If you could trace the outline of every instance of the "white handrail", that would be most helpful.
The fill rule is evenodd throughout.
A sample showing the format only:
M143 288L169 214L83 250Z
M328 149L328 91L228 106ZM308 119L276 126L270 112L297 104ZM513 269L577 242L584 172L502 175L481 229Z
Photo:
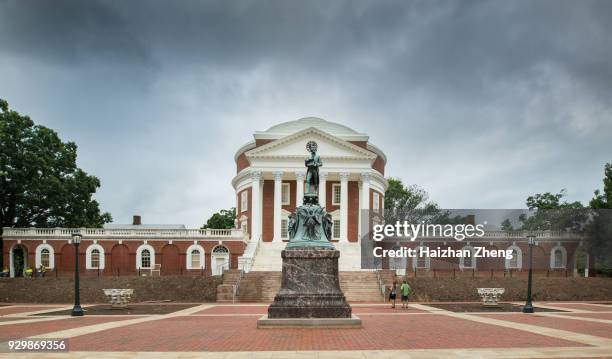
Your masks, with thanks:
M88 237L103 238L156 238L191 239L195 238L202 239L216 239L221 238L244 239L244 231L241 229L140 229L136 228L124 229L98 228L3 228L3 238L14 237L40 237L71 238L72 234L76 232L80 233Z

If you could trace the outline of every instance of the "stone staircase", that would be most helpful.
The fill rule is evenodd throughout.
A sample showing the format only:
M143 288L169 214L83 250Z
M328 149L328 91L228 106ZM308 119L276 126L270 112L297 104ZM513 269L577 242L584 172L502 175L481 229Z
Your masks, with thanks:
M281 279L281 271L252 271L244 274L240 282L238 294L235 298L235 302L272 302L280 287ZM346 272L340 272L340 285L345 295L350 302L366 301L371 302L382 302L383 298L375 272L371 271L348 271ZM217 287L217 301L222 302L232 302L233 287L239 276L239 271L235 270L229 270L224 273L223 279L223 283ZM385 271L380 274L387 287L391 284L393 279L392 272L388 271Z
M260 242L254 257L254 262L251 271L282 271L282 263L281 252L286 248L287 242ZM339 271L359 271L361 268L361 247L359 243L351 242L334 242L334 245L341 253L339 260Z

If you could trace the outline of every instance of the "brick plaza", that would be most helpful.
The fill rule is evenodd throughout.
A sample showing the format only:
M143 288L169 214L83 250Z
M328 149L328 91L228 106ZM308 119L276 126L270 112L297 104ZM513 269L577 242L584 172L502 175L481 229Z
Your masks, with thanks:
M65 353L2 353L0 358L29 357L63 358L110 357L116 358L149 357L155 353L155 357L266 358L299 358L312 357L335 358L339 357L366 358L408 357L412 358L465 357L500 358L539 358L612 357L612 303L598 302L548 302L536 304L542 308L555 309L563 311L540 312L530 315L518 312L487 313L481 312L459 313L436 308L425 303L411 303L409 309L393 308L381 303L353 303L353 310L363 321L362 329L256 329L256 321L267 310L267 304L196 304L167 314L135 315L102 314L73 317L52 312L69 309L71 305L8 305L0 307L0 342L22 338L65 338L69 340L70 351Z

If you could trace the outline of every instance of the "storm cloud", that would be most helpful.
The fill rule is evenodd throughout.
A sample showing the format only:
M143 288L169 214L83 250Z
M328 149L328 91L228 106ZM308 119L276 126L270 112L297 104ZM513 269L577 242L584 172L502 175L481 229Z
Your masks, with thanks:
M445 208L522 208L528 194L567 188L569 200L588 201L601 185L604 163L612 160L612 1L265 1L5 1L0 2L0 95L17 111L30 115L35 122L56 129L64 139L79 144L79 165L103 181L97 196L104 210L112 212L116 222L128 222L132 214L140 213L146 223L181 223L199 227L211 213L236 204L230 181L235 173L233 154L258 130L306 116L318 116L370 134L372 142L388 154L387 175L423 186L435 201Z

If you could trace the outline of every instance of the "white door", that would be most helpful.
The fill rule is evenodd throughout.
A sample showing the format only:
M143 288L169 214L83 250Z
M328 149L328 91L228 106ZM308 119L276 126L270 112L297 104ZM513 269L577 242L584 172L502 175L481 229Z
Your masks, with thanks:
M229 256L225 255L214 255L214 253L211 259L212 265L211 272L212 270L212 275L220 275L222 274L224 269L228 269L229 267Z

